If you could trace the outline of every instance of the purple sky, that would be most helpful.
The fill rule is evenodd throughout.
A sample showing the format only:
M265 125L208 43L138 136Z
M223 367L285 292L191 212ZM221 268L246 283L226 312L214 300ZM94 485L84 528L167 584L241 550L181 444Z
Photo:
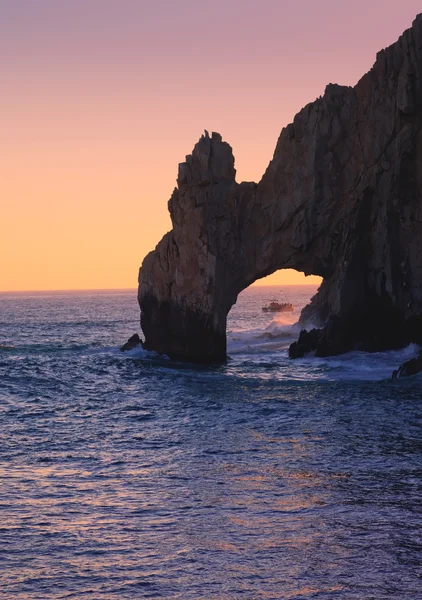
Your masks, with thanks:
M422 8L420 0L355 0L349 3L339 0L217 0L213 2L186 0L1 0L0 7L0 67L2 75L1 150L6 176L1 178L0 193L5 200L2 217L5 233L0 242L0 251L10 255L9 266L0 279L1 289L136 286L136 271L143 258L169 227L166 204L176 180L177 165L191 149L204 129L219 131L234 148L239 179L259 179L272 155L279 132L303 106L323 93L328 82L352 85L372 66L377 51L394 42Z

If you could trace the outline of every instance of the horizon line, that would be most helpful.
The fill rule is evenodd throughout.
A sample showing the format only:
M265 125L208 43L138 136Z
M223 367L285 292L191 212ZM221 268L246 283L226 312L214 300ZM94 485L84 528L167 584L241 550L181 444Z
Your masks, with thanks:
M102 292L125 291L138 291L137 287L133 288L119 287L117 288L77 288L43 289L13 290L0 290L0 294L12 294L35 293L52 293L75 292ZM252 287L313 287L319 284L314 283L304 283L286 284L280 283L282 284L252 284L243 290L244 291Z

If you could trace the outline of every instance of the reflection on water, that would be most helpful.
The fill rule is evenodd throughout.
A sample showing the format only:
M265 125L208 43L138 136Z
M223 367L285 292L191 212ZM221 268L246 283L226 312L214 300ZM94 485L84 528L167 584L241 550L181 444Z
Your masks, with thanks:
M19 303L2 303L0 342L14 339L15 350L0 357L0 519L0 598L26 600L124 598L235 599L421 599L422 395L419 379L395 382L346 375L362 367L359 356L322 364L301 362L298 377L282 352L239 353L227 366L209 369L177 365L143 355L121 355L115 347L135 328L136 304L128 294L106 296L99 297L20 298ZM260 296L248 302L237 323L240 332L250 314L260 320ZM391 357L374 357L374 372L388 371Z

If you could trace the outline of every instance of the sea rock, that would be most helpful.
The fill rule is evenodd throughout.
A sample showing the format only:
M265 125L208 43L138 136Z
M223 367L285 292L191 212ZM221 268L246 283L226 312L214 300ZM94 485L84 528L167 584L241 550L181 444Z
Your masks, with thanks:
M139 302L146 347L174 358L198 361L226 360L226 318L239 293L258 279L285 267L323 277L321 288L299 317L302 326L323 328L315 352L319 355L337 354L353 349L376 351L422 341L422 14L395 44L380 52L372 69L353 88L329 84L323 96L305 107L280 134L273 158L259 183L236 183L233 150L218 134L205 132L185 162L179 165L178 185L168 202L173 228L145 258L139 273Z
M120 349L122 352L131 350L138 346L143 346L143 343L141 339L137 333L133 334L128 340Z
M422 371L422 349L419 353L418 357L409 360L403 363L397 370L393 371L392 376L393 379L400 377L414 375Z
M316 351L320 343L321 339L323 335L323 330L314 328L309 332L305 329L301 331L299 337L298 341L291 344L289 348L289 358L301 358L312 351Z

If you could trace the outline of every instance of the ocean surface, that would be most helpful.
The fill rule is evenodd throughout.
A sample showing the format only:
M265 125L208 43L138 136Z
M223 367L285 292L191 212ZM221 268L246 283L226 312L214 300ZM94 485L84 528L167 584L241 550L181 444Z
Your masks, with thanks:
M174 362L139 349L123 354L118 349L140 327L135 291L0 294L0 508L0 598L6 600L175 598L180 599L307 599L422 600L422 377L391 381L391 371L416 352L414 347L378 354L351 353L336 358L288 360L287 347L299 332L293 322L317 288L307 287L253 287L243 292L229 316L228 341L230 359L225 366L202 367ZM262 306L273 300L293 302L296 312L277 315L262 313Z

